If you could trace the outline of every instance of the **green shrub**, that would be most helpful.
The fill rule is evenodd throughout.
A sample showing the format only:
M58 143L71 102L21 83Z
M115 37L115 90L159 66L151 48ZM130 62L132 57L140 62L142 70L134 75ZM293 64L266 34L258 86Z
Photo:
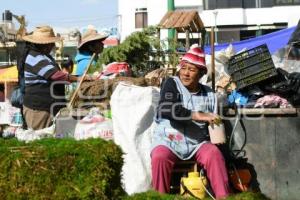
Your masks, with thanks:
M46 139L26 144L13 139L11 140L0 140L0 199L57 199L119 199L126 194L121 187L121 179L120 172L123 164L122 157L122 153L119 147L113 143L98 139L93 139L81 141L77 141L70 139Z

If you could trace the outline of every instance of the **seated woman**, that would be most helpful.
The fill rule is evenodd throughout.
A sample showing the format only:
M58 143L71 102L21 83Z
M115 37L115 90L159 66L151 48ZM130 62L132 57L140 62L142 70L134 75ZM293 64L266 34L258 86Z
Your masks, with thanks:
M175 163L180 160L186 160L194 158L198 164L205 169L212 188L215 194L216 198L222 198L229 195L229 186L227 172L224 159L218 148L213 144L209 142L208 129L208 124L213 122L219 118L217 114L217 104L216 97L212 90L208 87L200 84L199 80L207 71L204 52L199 47L194 47L187 52L183 57L179 65L180 66L179 75L168 79L164 83L161 90L159 103L156 120L157 124L153 137L153 148L151 153L152 175L154 189L162 193L168 193L170 190L171 173Z
M64 73L69 74L69 75L73 73L74 67L74 63L71 57L72 56L66 55L63 56L67 58L67 59L62 61L60 65L61 65L61 69ZM77 82L73 82L73 83L65 85L65 96L68 101L70 100L71 96L76 89L77 85Z

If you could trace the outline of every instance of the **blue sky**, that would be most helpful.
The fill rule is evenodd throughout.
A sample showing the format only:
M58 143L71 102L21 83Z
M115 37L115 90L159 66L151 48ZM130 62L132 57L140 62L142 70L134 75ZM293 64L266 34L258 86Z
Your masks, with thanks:
M58 28L80 28L91 24L98 28L108 28L117 26L117 0L1 0L0 4L1 20L2 18L2 13L6 10L10 10L13 14L20 15L25 15L26 20L28 24L27 28L29 31L33 29L38 25L47 24L53 27ZM15 23L17 28L19 25Z

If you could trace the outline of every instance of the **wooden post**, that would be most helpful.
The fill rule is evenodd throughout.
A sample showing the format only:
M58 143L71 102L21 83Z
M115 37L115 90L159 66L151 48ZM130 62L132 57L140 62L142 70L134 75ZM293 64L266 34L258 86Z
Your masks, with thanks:
M159 28L157 28L157 34L158 44L157 55L155 57L159 60L160 60L162 56L162 52L161 54L162 51L161 49L160 38L160 33L161 29Z
M160 42L160 28L157 28L157 37L159 42L158 46L159 44L159 51L161 47Z
M190 47L189 33L190 33L188 29L185 31L186 35L186 49L187 51Z
M215 91L215 53L214 44L215 40L214 35L214 27L211 27L210 44L211 42L211 73L212 85L212 89L214 93Z
M201 38L200 45L201 43L201 48L204 49L205 43L206 30L203 28L201 30Z
M198 42L201 48L202 49L203 49L202 42L202 36L201 32L202 31L198 32L199 40L199 42Z

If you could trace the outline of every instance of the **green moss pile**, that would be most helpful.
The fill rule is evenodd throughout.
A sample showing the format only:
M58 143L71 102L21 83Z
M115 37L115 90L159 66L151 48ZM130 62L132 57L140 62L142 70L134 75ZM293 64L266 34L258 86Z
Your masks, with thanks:
M197 200L194 198L189 198L183 197L179 195L161 194L157 192L153 191L147 191L149 192L140 193L129 196L124 197L124 200ZM232 195L229 197L225 199L227 200L271 200L262 194L260 193L244 192L246 193L235 194L237 195ZM211 198L209 197L207 197L203 200L211 200Z
M123 163L122 157L122 153L119 147L113 143L98 139L93 139L81 141L77 141L69 139L46 139L27 144L13 140L0 140L0 199L12 199L16 200L21 199L97 199L119 199L126 194L121 187L121 178L120 174Z

